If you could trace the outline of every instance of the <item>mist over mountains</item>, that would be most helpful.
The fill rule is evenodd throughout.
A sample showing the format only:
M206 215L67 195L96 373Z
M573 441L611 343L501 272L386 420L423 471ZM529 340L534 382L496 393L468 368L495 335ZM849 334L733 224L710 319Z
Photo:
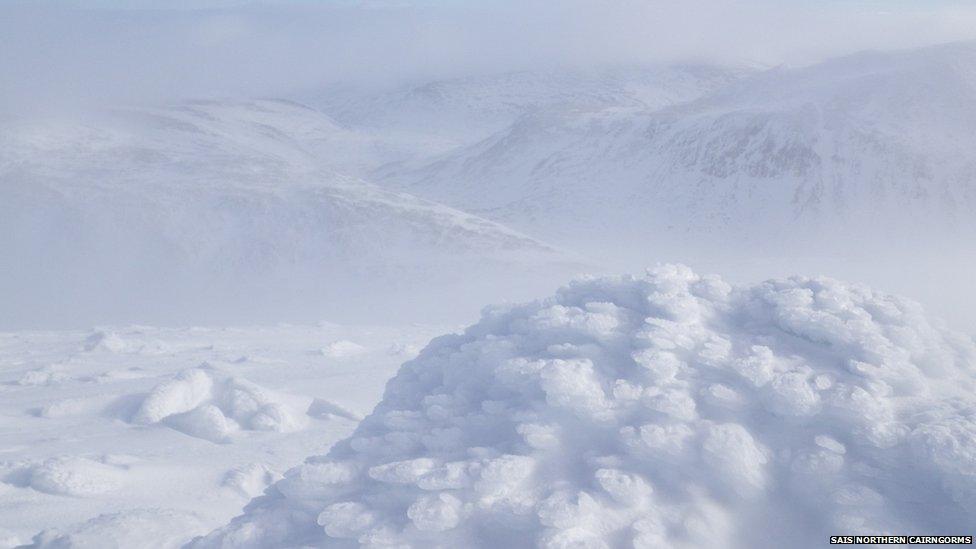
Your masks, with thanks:
M914 50L856 54L797 69L750 66L681 65L588 70L521 71L371 88L330 86L275 99L215 99L89 110L69 116L6 116L0 161L7 325L22 319L97 322L99 318L124 319L147 306L161 321L216 320L230 313L284 320L357 309L343 298L352 287L387 297L447 284L467 297L469 311L496 286L546 288L575 272L602 272L616 261L629 268L675 258L723 271L802 263L842 276L861 276L867 262L885 264L878 282L900 292L917 278L886 266L903 264L912 256L971 262L976 232L976 156L971 129L976 117L976 45L963 43ZM507 296L514 300L531 294L518 289ZM412 297L396 307L417 307Z
M910 238L916 246L955 235L974 236L974 165L971 127L976 115L976 47L968 43L907 52L859 54L800 69L772 69L734 80L712 92L695 94L673 104L643 106L621 100L605 106L562 104L525 113L506 128L481 141L416 168L388 169L383 175L403 189L558 239L592 238L595 228L603 238L712 240L717 247L744 241L767 245L837 248L838 236Z
M4 127L0 157L0 244L4 249L4 324L52 322L66 324L132 319L141 314L159 322L218 321L232 314L255 321L268 318L313 320L328 315L364 314L372 307L348 296L354 290L378 295L373 304L387 310L400 296L462 281L465 272L486 275L520 264L529 272L534 266L579 263L565 252L486 219L342 174L382 152L374 141L339 126L320 113L288 101L196 101L152 109L123 109L97 113L76 121L13 120ZM396 306L406 308L418 298L410 296ZM430 313L430 308L414 302L413 307Z

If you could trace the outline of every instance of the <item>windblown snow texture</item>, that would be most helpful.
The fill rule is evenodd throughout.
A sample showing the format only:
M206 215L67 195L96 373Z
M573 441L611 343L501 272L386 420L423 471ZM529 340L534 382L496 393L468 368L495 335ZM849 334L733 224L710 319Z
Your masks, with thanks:
M233 433L241 429L282 432L298 431L305 427L306 421L304 411L311 403L311 399L304 397L287 397L278 395L244 379L217 377L205 367L183 371L173 379L163 382L153 389L141 404L131 420L138 424L150 424L163 423L186 434L214 442L228 442Z
M421 343L446 330L444 326L350 326L325 322L310 326L183 328L120 326L81 331L0 332L0 549L16 547L91 549L122 548L174 549L229 522L249 502L307 456L326 452L334 442L348 436L381 397L384 385L403 361L418 355Z
M829 279L798 277L739 288L680 266L665 266L641 277L577 281L542 302L486 310L481 321L461 334L437 338L388 383L383 400L350 437L291 471L228 526L196 541L194 547L382 546L415 547L691 547L822 546L828 534L955 533L971 529L976 507L976 348L973 341L930 322L913 302Z

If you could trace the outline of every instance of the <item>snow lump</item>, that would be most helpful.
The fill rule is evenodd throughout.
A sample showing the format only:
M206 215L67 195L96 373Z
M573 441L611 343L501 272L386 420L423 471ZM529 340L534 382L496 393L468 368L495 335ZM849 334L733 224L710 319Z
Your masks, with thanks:
M548 299L524 305L486 309L480 322L459 335L438 337L388 383L383 400L348 439L290 471L229 525L193 542L196 547L668 547L823 546L830 534L954 533L971 531L976 510L976 354L973 341L930 322L913 302L829 279L798 277L739 288L680 266L663 266L643 276L577 281Z
M312 400L306 397L278 394L242 378L227 376L205 364L200 367L186 370L159 384L144 398L131 419L133 423L147 425L162 423L185 434L214 442L229 442L233 434L241 429L283 432L291 432L303 429L308 419L302 410L309 407Z

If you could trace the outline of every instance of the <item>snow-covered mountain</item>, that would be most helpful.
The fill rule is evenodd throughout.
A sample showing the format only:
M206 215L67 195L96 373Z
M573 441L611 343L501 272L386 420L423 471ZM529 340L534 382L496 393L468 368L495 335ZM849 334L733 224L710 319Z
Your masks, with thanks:
M58 317L67 322L72 310L85 309L87 315L124 310L167 320L166 312L189 304L220 310L223 304L277 310L326 303L319 315L335 314L338 300L371 279L389 287L451 279L459 269L509 268L513 265L542 265L563 257L555 249L493 222L399 192L386 190L336 172L373 154L367 141L313 110L278 100L243 102L198 102L163 108L124 109L76 121L11 120L0 134L0 268L4 274L3 321Z
M477 143L445 154L419 168L385 169L379 172L388 183L469 211L481 213L541 236L569 241L608 236L631 239L729 241L807 243L857 235L896 234L907 237L933 232L974 237L976 221L976 44L965 43L904 52L859 54L800 69L773 69L727 85L700 99L662 108L629 105L566 107L556 104L524 114L510 126Z
M443 152L462 145L469 145L506 128L520 117L537 111L556 108L584 110L608 108L655 109L695 99L721 88L751 72L749 67L726 68L704 65L678 65L661 67L619 68L586 71L563 69L513 72L418 82L380 91L330 89L327 93L311 93L301 99L315 105L343 124L367 132L378 132L383 139L400 143L412 142L420 158L422 153Z

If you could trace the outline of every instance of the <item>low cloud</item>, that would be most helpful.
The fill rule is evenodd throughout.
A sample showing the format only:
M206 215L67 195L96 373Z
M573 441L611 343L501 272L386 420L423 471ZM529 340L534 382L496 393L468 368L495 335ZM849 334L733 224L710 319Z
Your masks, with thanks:
M206 9L158 9L162 4L144 1L141 9L119 9L106 0L93 8L51 3L0 7L0 70L4 76L0 105L8 109L74 105L78 103L156 101L183 97L276 95L331 83L384 84L403 80L562 66L589 67L694 61L722 63L803 64L859 50L905 48L950 41L976 39L976 6L946 2L825 1L816 3L761 0L574 0L552 1L461 3L372 2L346 3L279 2L260 5L231 5L223 0Z

